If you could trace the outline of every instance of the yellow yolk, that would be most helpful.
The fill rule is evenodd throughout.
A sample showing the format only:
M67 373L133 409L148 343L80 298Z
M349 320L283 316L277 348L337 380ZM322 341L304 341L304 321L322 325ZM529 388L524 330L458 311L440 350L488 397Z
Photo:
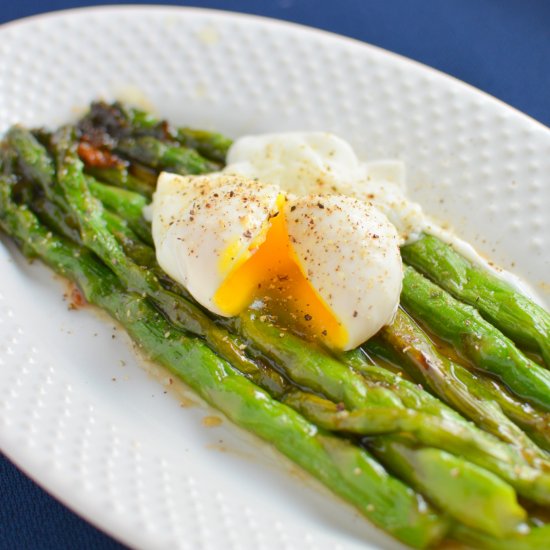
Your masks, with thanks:
M289 326L310 339L319 340L334 348L343 348L348 339L347 331L309 282L293 252L289 239L284 212L284 198L282 194L278 201L279 213L270 220L270 226L249 247L250 256L229 275L217 290L213 300L217 306L229 315L237 315L258 298L264 303L266 312L276 317L282 326Z

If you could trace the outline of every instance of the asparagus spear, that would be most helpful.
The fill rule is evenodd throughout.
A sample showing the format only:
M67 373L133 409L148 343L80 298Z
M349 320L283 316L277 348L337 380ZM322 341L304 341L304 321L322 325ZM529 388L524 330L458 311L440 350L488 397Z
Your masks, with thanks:
M86 116L79 122L78 126L81 132L86 135L103 132L103 141L110 141L113 137L117 140L126 137L151 136L163 141L175 141L184 146L195 150L203 156L218 163L223 164L228 150L231 144L230 139L218 133L188 128L182 128L172 129L166 121L157 119L148 112L116 102L109 104L102 102L94 102Z
M471 394L471 399L477 399L487 402L487 414L494 407L496 411L500 410L507 418L521 428L538 447L546 452L550 452L550 414L536 409L510 393L503 385L480 372L473 372L452 361L451 364L454 368L448 371L437 368L420 372L421 365L417 364L413 365L377 335L363 346L371 358L381 358L397 369L398 373L409 373L414 374L417 369L417 380L450 405L460 410L460 401L454 401L462 392L458 390L466 388ZM470 417L465 406L463 414L481 426L481 419L476 420L473 408ZM443 391L449 384L449 392ZM449 359L443 356L444 362ZM487 424L486 430L490 431ZM457 388L453 387L456 382ZM453 395L458 392L458 396ZM441 379L437 381L440 375Z
M111 210L125 220L134 232L147 244L151 245L153 244L150 225L143 216L143 209L148 203L147 199L143 196L137 193L99 182L92 177L88 177L88 185L91 192L105 207Z
M203 156L220 164L224 164L227 152L232 143L230 139L220 133L186 127L171 129L165 121L160 121L147 112L134 108L126 106L120 106L125 115L135 134L141 134L150 135L152 129L156 130L158 135L160 128L164 130L165 139L174 139L182 145L189 148L194 149Z
M474 308L459 301L418 273L414 268L405 267L401 304L412 316L420 321L441 339L451 343L457 352L473 363L479 369L490 372L505 384L513 393L546 411L550 411L550 371L539 366L521 353L509 339L481 317Z
M123 325L132 337L151 357L179 377L208 402L224 413L234 422L269 442L339 495L353 504L374 523L405 543L420 548L431 546L443 537L448 524L424 502L422 497L391 476L365 451L345 441L319 430L294 411L273 399L242 376L236 374L226 362L218 357L198 339L190 338L178 331L141 296L125 289L111 272L86 250L54 235L42 226L27 208L15 206L10 200L8 183L4 179L0 184L0 218L3 229L18 241L28 255L40 258L61 274L70 278L79 285L88 301L103 308Z
M396 393L407 408L420 411L463 424L468 424L464 418L454 410L447 406L422 388L408 380L404 379L398 374L376 364L371 357L366 356L361 348L345 353L341 358L346 364L366 378L369 382L391 388Z
M417 269L456 298L475 307L491 323L520 346L541 354L548 368L550 368L550 314L525 296L517 291L508 283L482 267L475 265L455 251L451 246L431 235L424 234L420 239L402 248L401 252L405 261Z
M265 357L276 364L294 383L322 394L336 402L340 402L352 409L365 407L371 405L380 405L397 408L403 408L401 401L391 390L382 387L368 386L362 377L350 370L347 366L325 354L312 344L308 346L309 353L303 353L304 344L302 340L270 323L259 320L259 315L253 311L246 311L238 319L237 329L244 339L252 344L247 350L255 357Z
M466 426L460 426L439 417L410 409L403 410L381 406L350 410L346 409L343 405L334 403L320 396L294 389L287 391L283 398L284 402L321 427L331 431L339 431L362 435L372 435L402 432L409 434L415 441L420 441L424 445L440 448L461 456L500 475L505 479L514 475L511 471L519 466L514 461L513 453L511 458L505 453L490 455L502 461L500 467L492 465L487 466L486 450L483 446L488 444L484 437L478 438L476 432L468 430ZM505 466L509 459L511 462L510 466Z
M226 159L227 153L233 141L219 133L185 127L176 129L176 138L178 142L190 148L196 149L203 156L224 165Z
M487 378L483 378L479 377L480 389L498 403L505 415L524 430L537 445L550 453L550 413L540 411L517 398L495 381Z
M377 345L389 348L391 361L391 351L396 355L395 361L406 369L414 379L430 388L436 395L484 429L507 442L520 448L525 456L538 461L549 461L549 456L543 452L527 437L523 431L506 417L501 408L477 376L458 364L441 355L426 335L403 310L399 310L392 324L383 328L377 338ZM369 349L369 341L365 345ZM544 431L549 433L550 427Z
M20 126L16 125L11 127L7 133L6 138L7 144L15 153L17 161L17 168L19 172L25 180L37 183L42 189L44 193L49 194L49 189L55 173L55 169L52 161L45 149L32 134L31 132Z
M142 163L157 170L165 170L181 174L197 174L215 171L218 167L202 157L194 150L181 146L163 142L151 136L144 136L135 138L127 138L119 142L116 147L116 150L129 158Z
M29 130L17 125L10 128L6 136L6 150L10 158L4 161L16 166L18 177L24 185L29 195L26 200L33 202L42 219L57 231L67 234L74 240L78 242L80 239L77 225L62 195L55 196L51 188L54 181L55 168L51 159L46 150ZM36 185L39 189L39 193L34 193L27 183Z
M55 180L55 168L52 160L46 150L31 133L31 132L20 126L15 125L10 128L6 137L7 145L13 153L19 174L23 180L37 185L43 196L49 199L59 208L66 212L65 216L74 217L70 210L62 193L60 193ZM72 225L77 226L73 219Z
M518 505L513 490L495 475L454 455L430 447L417 448L404 437L393 436L375 439L370 445L375 455L390 465L391 469L396 472L414 487L420 488L431 501L448 511L451 515L465 525L495 536L500 537L517 533L519 526L525 519L525 513ZM463 506L464 502L473 502L472 506Z
M240 316L240 331L255 345L250 351L253 355L259 350L278 365L297 384L323 394L351 411L346 421L338 418L338 425L344 424L349 430L365 434L371 412L361 410L373 407L381 412L382 408L393 408L396 414L400 413L403 426L410 421L409 413L402 402L396 401L397 394L389 388L382 388L365 380L365 388L357 400L356 394L345 394L337 382L346 387L355 388L360 387L351 370L309 344L305 354L303 341L291 334L281 332L278 328L267 322L257 322L255 313L248 313ZM502 477L524 496L542 504L550 504L550 474L531 467L521 454L489 434L478 429L455 414L446 414L446 407L433 397L423 398L424 403L411 403L427 415L440 416L423 422L411 421L417 428L409 430L419 443L430 446L441 446ZM306 407L300 406L299 400L293 400L303 413L315 410L315 403L309 401ZM318 410L319 415L311 418L323 422ZM456 441L451 441L456 436Z
M126 190L141 194L147 199L151 198L154 190L154 186L152 182L145 181L134 176L129 172L127 167L123 166L108 168L103 168L86 166L86 172L98 180Z
M178 133L172 133L166 121L159 121L143 111L122 106L119 102L108 105L102 102L92 103L89 113L79 121L77 127L80 135L94 146L106 147L124 155L133 160L157 170L167 170L182 174L193 174L219 170L219 164L209 161L194 149L177 142ZM199 131L192 145L204 143L203 149L214 153L224 146L223 136L203 134ZM193 132L182 130L182 138L188 142Z
M454 526L452 534L454 539L467 543L469 548L482 548L488 550L541 550L550 548L550 524L539 526L533 526L524 533L520 533L504 538L495 538L475 530L459 525Z

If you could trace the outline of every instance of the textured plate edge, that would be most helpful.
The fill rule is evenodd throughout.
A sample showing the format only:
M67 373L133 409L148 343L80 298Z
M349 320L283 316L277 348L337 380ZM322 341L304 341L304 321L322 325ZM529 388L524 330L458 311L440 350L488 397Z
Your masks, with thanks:
M0 27L0 33L5 30L22 26L33 22L59 18L68 15L83 13L109 13L148 11L186 13L247 21L284 28L292 29L317 36L327 38L354 46L358 46L369 49L380 55L390 58L396 63L406 66L412 65L436 78L445 80L464 89L477 96L481 96L497 105L509 111L519 118L550 134L550 128L541 122L495 96L459 78L424 63L401 54L367 42L351 37L308 25L271 17L236 11L165 4L108 4L96 6L87 6L43 12L3 23Z

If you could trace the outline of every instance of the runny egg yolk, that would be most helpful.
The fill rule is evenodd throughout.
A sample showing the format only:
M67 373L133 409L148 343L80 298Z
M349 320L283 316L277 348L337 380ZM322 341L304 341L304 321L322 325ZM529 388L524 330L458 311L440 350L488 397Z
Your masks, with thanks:
M292 248L288 232L284 211L285 197L281 194L277 202L278 214L271 218L266 230L249 247L249 255L223 282L215 293L214 300L217 306L229 315L237 315L256 300L261 300L265 313L275 317L282 326L288 326L310 339L321 341L331 347L342 349L348 340L348 332L310 283Z

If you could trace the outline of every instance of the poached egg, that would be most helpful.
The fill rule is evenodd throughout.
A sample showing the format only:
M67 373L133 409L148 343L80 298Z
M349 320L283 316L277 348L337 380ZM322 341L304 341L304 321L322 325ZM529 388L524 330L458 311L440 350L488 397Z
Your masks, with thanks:
M235 316L252 304L277 318L277 322L313 340L317 340L334 349L347 350L355 348L392 320L399 303L402 275L398 233L383 213L367 202L343 195L304 194L298 197L288 192L280 181L265 182L242 174L219 173L202 176L183 176L161 173L152 205L152 228L158 262L165 272L186 287L197 301L212 312L224 316Z

